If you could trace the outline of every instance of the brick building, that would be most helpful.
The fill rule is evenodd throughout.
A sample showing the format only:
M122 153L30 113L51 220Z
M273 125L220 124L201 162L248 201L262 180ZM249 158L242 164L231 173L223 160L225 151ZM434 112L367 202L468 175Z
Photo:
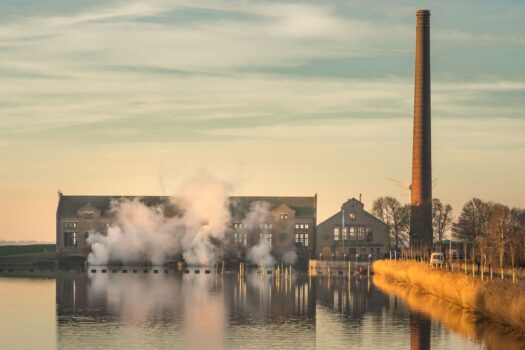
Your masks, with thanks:
M316 253L318 258L325 259L355 259L358 253L360 259L367 259L370 254L375 258L382 258L388 253L390 245L388 226L371 214L364 210L364 204L355 198L353 198L342 204L341 210L317 226L317 242Z
M295 250L301 260L306 260L315 255L317 196L305 197L254 197L237 196L229 198L231 222L230 228L226 231L225 250L233 257L244 258L249 248L258 243L260 239L266 239L272 244L272 254L279 260L286 251ZM112 223L112 216L110 210L111 200L125 198L132 199L136 197L128 196L69 196L59 193L59 199L56 217L56 242L57 252L61 261L68 260L85 260L90 252L90 247L87 240L91 231L105 234ZM265 211L264 217L260 217L256 225L247 226L245 218L256 203L263 204ZM163 204L170 205L169 197L157 196L140 196L140 201L149 206L155 206Z

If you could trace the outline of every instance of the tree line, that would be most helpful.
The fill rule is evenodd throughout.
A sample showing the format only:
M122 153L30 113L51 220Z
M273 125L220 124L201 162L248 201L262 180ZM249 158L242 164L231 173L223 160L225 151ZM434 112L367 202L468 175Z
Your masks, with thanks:
M464 205L458 217L454 220L452 206L443 202L436 197L432 202L432 215L433 239L435 245L441 247L446 233L450 232L453 238L467 243L471 250L470 255L484 260L485 263L502 268L506 266L516 267L520 262L525 262L525 209L511 208L499 203L484 201L478 198L471 199ZM410 204L401 204L395 197L380 197L373 202L372 213L389 226L392 248L397 250L409 246L410 215L411 209Z
M375 200L373 204L372 213L381 220L389 227L391 240L393 249L398 250L403 247L409 247L410 218L411 208L410 204L401 204L395 197L380 197ZM436 198L432 201L432 222L434 242L442 243L446 232L451 228L453 222L452 205L442 203L440 199Z

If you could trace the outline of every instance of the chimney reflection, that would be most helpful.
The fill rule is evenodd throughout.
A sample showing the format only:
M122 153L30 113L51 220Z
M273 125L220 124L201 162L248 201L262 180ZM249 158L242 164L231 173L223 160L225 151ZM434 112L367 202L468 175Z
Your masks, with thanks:
M411 311L409 320L410 334L410 350L430 350L431 326L431 320L427 317L422 314L415 312Z

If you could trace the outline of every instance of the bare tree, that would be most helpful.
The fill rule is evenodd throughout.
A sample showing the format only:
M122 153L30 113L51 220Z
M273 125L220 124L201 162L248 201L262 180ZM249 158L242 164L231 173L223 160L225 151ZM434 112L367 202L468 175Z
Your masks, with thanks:
M452 222L452 206L448 204L443 204L438 198L434 198L432 202L432 220L433 234L434 240L439 242L440 246L441 246L443 239L445 234L451 226Z
M391 239L394 241L394 247L397 251L401 245L407 246L409 238L408 234L410 221L410 205L402 205L396 198L390 197L380 197L374 201L372 212L385 223L389 227Z
M456 223L453 224L452 229L455 238L468 241L472 243L477 236L486 232L493 205L477 198L473 198L464 205Z
M518 261L524 253L525 249L525 210L523 209L513 208L510 212L510 224L508 238L508 248L511 265L512 268L515 269Z
M511 229L511 217L509 208L501 204L492 204L492 208L490 217L487 228L487 238L492 240L495 244L498 254L499 266L501 270L501 277L503 278L504 273L505 253L506 247L509 242L508 242Z

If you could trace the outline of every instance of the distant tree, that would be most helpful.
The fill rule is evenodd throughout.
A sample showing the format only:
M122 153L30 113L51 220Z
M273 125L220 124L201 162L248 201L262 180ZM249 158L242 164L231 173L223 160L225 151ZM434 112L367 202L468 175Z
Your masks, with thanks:
M410 221L410 205L402 205L396 198L390 197L380 197L374 201L372 210L373 214L382 220L389 228L391 240L394 242L394 247L397 251L401 245L408 246L409 236L408 236Z
M510 228L508 238L508 248L510 260L512 268L515 268L519 259L525 258L525 209L514 208L510 210Z
M432 202L432 221L433 233L434 241L438 241L441 246L444 236L444 234L448 231L452 224L452 206L448 204L443 204L440 199L434 198Z
M473 198L463 206L462 210L456 222L452 226L453 236L457 239L465 240L473 242L477 236L486 232L493 205L491 203L485 202L477 198Z

